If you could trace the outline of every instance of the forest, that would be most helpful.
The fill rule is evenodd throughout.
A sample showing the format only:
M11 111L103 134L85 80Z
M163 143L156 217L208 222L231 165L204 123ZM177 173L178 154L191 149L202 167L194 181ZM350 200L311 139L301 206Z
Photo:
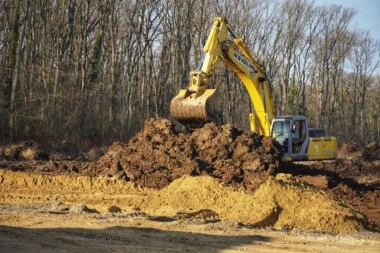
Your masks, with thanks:
M89 0L2 0L0 4L0 110L0 144L22 141L36 141L57 149L66 144L81 149L100 144L107 145L115 141L128 141L136 132L141 130L146 119L153 117L170 118L169 107L171 99L177 94L180 88L187 88L190 71L196 69L215 16L225 17L235 34L243 39L265 70L273 90L277 115L296 114L305 115L311 127L325 128L328 134L337 137L339 143L357 142L363 144L380 140L380 41L376 41L368 31L359 29L353 20L356 10L338 5L319 6L311 0ZM216 70L211 85L217 89L224 122L246 130L250 129L248 115L252 108L247 92L238 77L221 63Z

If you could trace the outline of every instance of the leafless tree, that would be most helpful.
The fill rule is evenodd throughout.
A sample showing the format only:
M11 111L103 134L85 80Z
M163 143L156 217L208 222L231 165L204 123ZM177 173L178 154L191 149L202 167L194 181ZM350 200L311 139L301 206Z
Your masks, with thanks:
M355 42L349 58L350 65L353 71L353 77L351 82L352 102L352 110L350 132L355 136L357 135L365 144L370 140L371 136L369 129L369 122L367 119L368 112L367 103L368 92L373 82L372 78L374 71L378 69L380 65L379 53L380 51L380 44L372 39L367 31L358 31L356 34Z
M359 140L363 141L378 140L379 134L379 73L379 42L375 42L367 31L353 30L351 25L355 10L335 5L321 7L311 0L153 0L108 0L104 1L75 0L50 1L46 0L17 0L13 1L0 1L0 23L3 28L0 32L0 117L0 142L32 139L57 147L68 145L85 148L95 142L107 144L115 140L127 140L143 127L144 120L149 117L169 117L169 104L180 88L188 87L190 70L197 68L203 48L215 16L223 16L227 19L232 30L246 42L264 68L276 99L277 114L305 114L314 127L324 127L344 141ZM221 63L217 68L211 85L219 90L220 106L224 112L224 122L248 129L248 113L252 108L245 88L237 77Z

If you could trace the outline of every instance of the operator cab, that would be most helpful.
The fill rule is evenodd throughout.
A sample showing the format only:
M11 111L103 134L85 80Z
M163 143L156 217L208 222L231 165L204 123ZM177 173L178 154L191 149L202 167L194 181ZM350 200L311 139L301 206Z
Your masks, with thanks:
M306 119L304 116L282 116L274 119L272 123L271 132L271 136L280 144L283 155L283 161L302 160L308 160L308 155L307 153L309 136L308 135L308 129Z

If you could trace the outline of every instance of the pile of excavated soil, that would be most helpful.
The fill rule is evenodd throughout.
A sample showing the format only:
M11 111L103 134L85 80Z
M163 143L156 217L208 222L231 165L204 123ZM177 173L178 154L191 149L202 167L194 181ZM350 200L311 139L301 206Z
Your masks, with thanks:
M239 224L248 225L256 227L272 227L278 229L304 228L336 232L368 230L376 231L376 226L368 221L366 217L355 211L343 203L335 200L327 194L288 174L279 174L275 177L270 176L266 182L260 186L254 194L230 186L226 186L218 180L209 176L202 176L194 177L186 175L174 181L168 186L160 190L137 187L134 183L100 177L95 178L91 177L50 176L0 170L0 199L2 203L11 204L40 203L43 208L49 206L56 211L58 205L70 207L76 207L80 206L82 211L101 212L114 212L127 213L132 210L138 210L154 220L174 221L179 219L211 221L226 220L233 221Z
M106 154L86 168L79 168L83 174L94 176L99 175L105 175L119 178L136 183L141 186L160 189L168 185L176 179L184 175L209 175L219 179L227 184L248 189L250 191L256 190L274 171L279 164L280 158L280 153L274 141L270 138L260 136L249 131L242 131L230 125L217 126L213 123L208 123L204 127L187 134L175 131L175 127L168 119L147 119L143 130L135 135L127 144L117 142L110 146Z
M380 208L378 204L380 199L380 172L379 168L380 162L374 155L378 149L374 145L370 146L370 162L359 158L342 159L326 162L280 164L280 151L271 138L263 137L247 131L243 131L229 125L217 126L211 122L191 133L184 133L176 131L174 126L168 119L147 119L143 130L135 135L128 143L115 142L105 151L98 150L95 154L84 155L84 159L72 160L56 154L42 151L33 143L26 143L4 146L0 146L0 168L8 168L14 171L26 171L52 175L62 174L79 176L83 175L92 176L90 185L97 185L96 180L98 176L119 181L153 189L165 189L185 175L195 176L208 175L228 186L232 186L237 191L246 191L253 194L263 183L268 183L271 177L279 173L288 173L313 185L318 189L326 192L335 198L343 201L366 215L377 224L380 224ZM276 204L264 202L257 202L263 205L268 204L267 213L271 222L250 220L250 222L259 224L276 224L280 227L292 227L292 224L280 225L281 217L287 213L282 211L281 200L275 200ZM87 188L82 181L72 176L71 184L59 183L61 179L54 179L58 187L69 191L77 186ZM313 208L313 203L307 203L291 197L288 204L302 203L308 208ZM356 146L347 151L360 153ZM232 203L237 202L230 196L225 200ZM196 191L198 183L194 182L191 190ZM273 223L273 211L275 216L279 213L279 218ZM287 200L287 196L279 191L278 195ZM159 210L166 207L164 202ZM246 210L251 210L249 205ZM303 192L297 192L302 196ZM44 179L48 181L53 179Z
M70 174L94 176L100 175L134 182L143 187L160 189L168 185L176 179L184 175L209 175L219 179L227 184L238 187L243 187L250 191L254 191L273 174L274 170L279 166L280 158L280 152L272 138L260 136L249 131L242 131L230 125L217 126L213 123L209 123L191 133L183 133L175 130L175 126L171 121L162 118L156 119L151 118L145 121L145 127L139 132L127 143L114 142L105 154L91 162L85 162L78 160L55 159L55 155L44 152L40 152L35 143L25 143L0 147L0 167L5 168L7 167L15 171L33 171L38 173L59 174ZM95 155L85 155L86 159Z
M373 143L369 143L366 147L365 146L362 152L362 158L366 160L380 160L380 146L378 143L374 142L371 142Z
M310 185L287 174L280 174L275 177L271 177L252 194L234 190L229 187L224 187L214 179L209 177L193 177L185 176L175 181L143 204L142 209L162 215L170 215L179 210L190 211L206 209L214 211L221 217L230 220L259 227L269 226L279 229L286 229L301 228L323 230L336 232L369 229L373 230L375 226L364 216L348 207L344 203L332 199L330 195L318 190Z
M378 204L380 200L380 161L366 161L356 158L354 159L338 159L334 161L325 161L282 164L279 170L283 173L289 173L313 185L317 188L326 192L335 198L343 201L364 214L374 222L380 226L380 205Z

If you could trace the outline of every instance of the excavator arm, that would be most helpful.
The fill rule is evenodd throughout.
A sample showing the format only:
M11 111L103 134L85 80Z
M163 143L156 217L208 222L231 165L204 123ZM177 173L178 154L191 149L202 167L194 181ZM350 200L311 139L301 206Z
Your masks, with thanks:
M172 100L170 107L170 112L173 118L185 125L188 129L192 129L203 126L207 122L214 121L219 122L220 118L215 107L216 94L214 89L209 89L209 82L219 61L225 63L240 79L248 92L252 105L253 109L249 117L252 131L265 136L270 136L270 129L272 120L275 116L274 111L274 105L270 87L264 72L260 65L255 59L249 49L241 38L237 38L229 28L226 20L220 17L216 17L214 23L203 50L205 55L200 68L190 73L190 81L187 89L180 90L179 94ZM231 34L232 40L228 38Z

